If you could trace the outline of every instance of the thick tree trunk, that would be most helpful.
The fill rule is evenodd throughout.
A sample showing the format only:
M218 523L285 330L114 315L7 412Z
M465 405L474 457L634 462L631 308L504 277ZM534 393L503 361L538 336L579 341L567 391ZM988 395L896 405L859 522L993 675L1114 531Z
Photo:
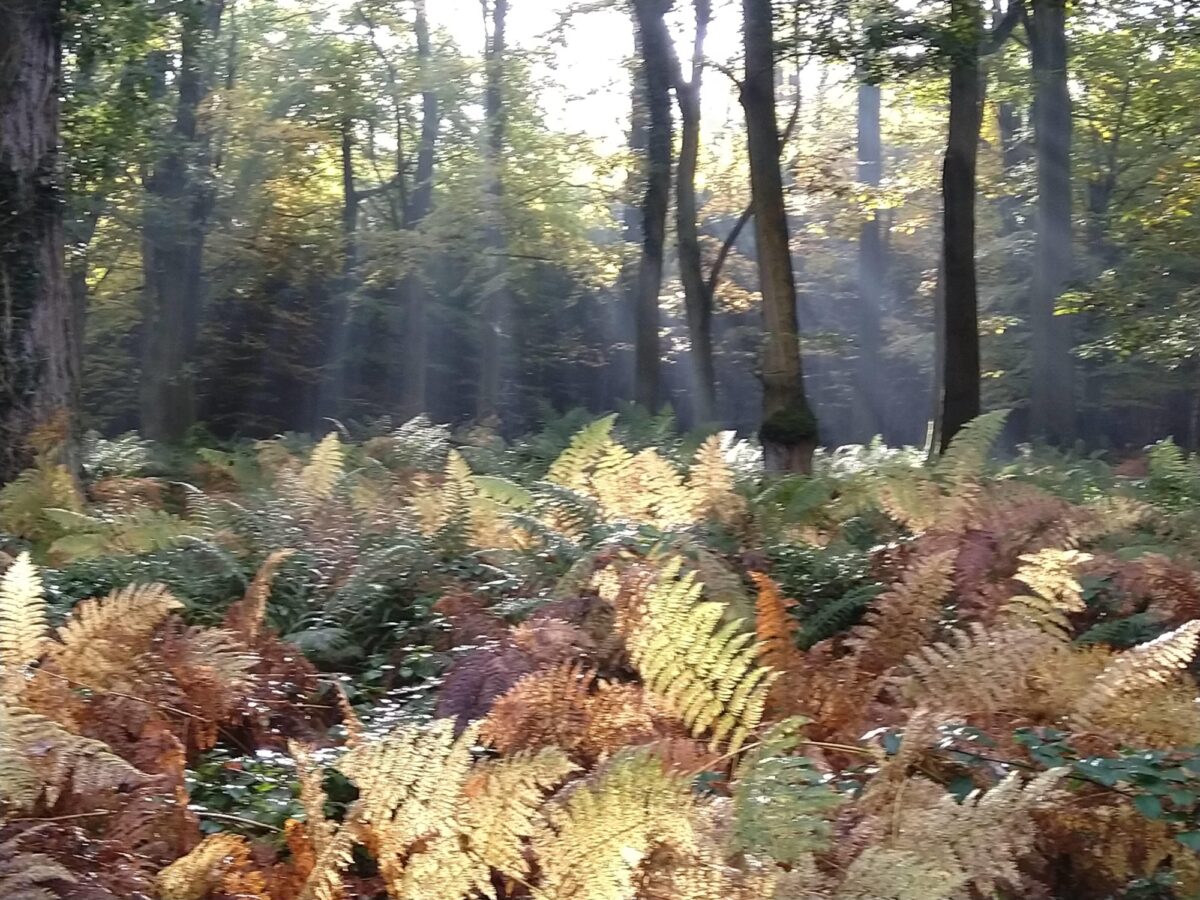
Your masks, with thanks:
M949 129L942 181L944 207L942 300L943 348L938 442L943 452L961 428L980 414L980 366L975 249L976 166L981 127L982 87L979 51L981 15L977 0L952 0L952 28L962 37L953 47L949 94Z
M65 272L59 154L59 100L61 61L61 9L52 0L8 0L0 5L0 480L10 479L28 460L26 439L32 427L56 425L64 442L70 437L69 425L77 379L72 318Z
M876 208L862 223L859 234L857 275L859 307L858 351L855 368L856 386L853 419L854 440L866 442L882 431L882 387L888 383L883 369L881 328L884 298L885 261L883 243L883 227L880 211ZM858 181L875 190L882 184L883 154L881 130L881 92L879 86L862 82L858 88L857 138Z
M425 0L416 0L416 17L414 25L418 54L422 67L422 122L414 185L404 212L404 227L410 230L418 227L432 209L433 184L435 157L440 121L438 98L433 88L430 64L432 56ZM405 364L403 375L404 388L402 409L405 416L410 417L426 411L427 367L426 303L428 292L420 271L411 271L402 278L401 293L406 312L404 360Z
M181 48L177 78L176 118L172 132L165 138L165 151L145 180L147 194L143 240L143 338L141 396L142 431L148 438L172 443L182 440L195 420L194 358L205 287L202 262L212 203L210 146L207 131L199 123L202 105L210 92L211 66L208 49L218 30L225 0L188 0L181 5Z
M693 375L694 416L697 424L710 424L716 420L716 384L712 331L713 297L704 278L697 220L696 176L700 144L702 75L704 66L704 43L711 16L711 0L694 0L696 29L690 78L685 82L677 65L675 81L676 94L681 116L681 144L676 186L676 221L680 278L684 291Z
M1037 237L1033 282L1030 299L1030 324L1032 341L1031 426L1033 436L1057 445L1067 445L1075 439L1074 367L1072 356L1072 323L1070 317L1054 315L1056 304L1070 278L1073 266L1071 204L1071 103L1068 86L1066 29L1066 0L1033 0L1031 15L1027 20L1034 80L1033 119L1038 178Z
M648 123L645 191L642 203L642 249L635 299L635 400L648 410L656 411L661 403L661 363L659 295L663 278L666 220L670 199L672 168L671 60L673 53L672 40L664 18L673 0L633 0L641 51L641 70Z
M508 373L511 366L511 331L513 324L513 297L507 274L508 256L504 217L504 189L502 172L506 132L503 86L508 0L491 0L490 17L491 25L485 50L486 81L484 103L485 129L486 134L484 150L486 175L485 192L486 203L485 251L493 257L491 271L482 301L480 374L476 402L476 417L481 421L497 419L501 414L500 395L510 387ZM487 20L488 0L481 0Z
M741 94L746 120L757 251L765 335L761 366L763 389L763 420L760 432L767 469L773 472L810 472L818 435L817 423L805 396L800 351L795 287L780 164L780 141L776 113L771 0L743 0L746 71Z

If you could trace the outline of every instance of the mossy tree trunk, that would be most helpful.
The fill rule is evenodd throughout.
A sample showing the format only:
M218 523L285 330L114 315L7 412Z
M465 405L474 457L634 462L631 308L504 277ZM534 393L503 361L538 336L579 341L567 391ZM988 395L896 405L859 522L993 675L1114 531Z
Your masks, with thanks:
M768 472L810 472L818 437L817 423L805 396L800 350L795 281L790 249L788 222L784 201L775 97L774 43L771 0L743 0L746 69L740 97L746 116L753 209L765 335L760 374L763 386L763 422L760 432Z

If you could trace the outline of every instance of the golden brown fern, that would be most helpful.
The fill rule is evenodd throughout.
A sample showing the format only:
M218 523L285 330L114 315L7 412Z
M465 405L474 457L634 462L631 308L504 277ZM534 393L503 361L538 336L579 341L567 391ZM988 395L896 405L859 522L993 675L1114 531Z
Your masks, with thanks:
M344 459L344 449L336 432L331 432L322 439L313 450L307 463L301 471L298 483L305 499L314 504L329 499L343 473Z
M688 487L692 493L694 506L694 518L699 519L711 518L728 525L738 522L746 511L745 499L736 492L734 474L726 460L720 435L714 434L704 441L695 454L688 477Z
M631 566L622 576L622 581L632 586L619 617L619 627L625 638L630 658L638 670L647 689L696 736L709 732L713 746L727 740L730 750L737 749L760 720L774 675L759 663L755 636L737 620L723 624L724 605L701 599L701 587L693 573L682 573L682 561L677 557L666 561L652 574Z
M623 900L632 897L637 871L658 846L688 846L693 838L694 803L686 778L668 773L653 754L642 750L618 757L584 783L566 790L561 798L550 802L531 842L542 875L533 893L536 900Z
M749 575L757 587L756 616L755 621L757 638L761 648L761 661L769 667L784 672L798 670L802 663L802 657L795 643L796 624L789 611L796 605L795 601L784 597L776 583L768 576L759 572L753 572Z
M159 873L156 884L161 900L201 900L224 887L238 871L249 864L249 845L245 838L239 835L224 833L209 835L190 852L174 862ZM251 897L245 900L258 900Z
M903 662L907 656L920 650L934 635L943 615L942 603L952 586L951 576L957 551L950 550L919 558L905 573L900 583L873 601L862 623L853 630L847 642L852 649L858 669L880 674Z
M131 659L147 650L152 634L161 622L174 610L182 608L182 604L162 584L132 585L115 591L105 597L81 602L57 633L58 641L48 649L47 660L61 674L92 687L104 687L127 666Z
M1090 688L1079 700L1071 716L1072 720L1084 729L1098 728L1102 722L1115 722L1124 717L1136 715L1140 706L1146 702L1147 694L1179 677L1195 655L1200 642L1200 620L1192 620L1170 632L1118 655L1103 670Z
M242 637L248 644L253 645L258 637L266 611L274 579L279 567L296 552L290 549L282 549L271 552L259 568L242 598L230 606L225 615L225 626Z
M1020 559L1022 564L1015 577L1032 591L1032 595L1017 595L1008 600L1004 608L1004 615L1011 622L1035 627L1064 641L1069 640L1071 627L1067 615L1084 611L1086 607L1076 573L1080 567L1092 559L1091 555L1072 550L1045 549L1035 553L1022 555Z

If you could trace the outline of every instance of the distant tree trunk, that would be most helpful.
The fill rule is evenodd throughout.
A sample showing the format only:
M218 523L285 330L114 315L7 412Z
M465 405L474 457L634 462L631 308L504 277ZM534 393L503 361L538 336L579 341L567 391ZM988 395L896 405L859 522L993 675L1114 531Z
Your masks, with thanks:
M61 65L61 8L50 0L8 0L0 5L0 305L0 480L10 480L27 461L26 439L32 426L69 423L77 380L72 317L65 274L61 184L59 180L59 100ZM69 430L59 436L69 438Z
M949 95L949 130L942 179L944 212L943 227L943 268L941 289L943 337L941 391L938 439L942 452L962 427L980 414L980 348L979 344L975 252L976 165L981 128L982 86L980 59L981 12L977 0L951 0L951 29L960 37L952 49Z
M631 80L628 142L629 160L625 188L625 201L623 205L623 239L626 245L619 281L623 305L629 314L614 314L614 339L621 345L635 348L633 367L625 365L620 368L619 383L614 391L614 395L627 399L635 394L631 377L636 371L636 327L633 322L637 305L642 236L642 220L640 202L635 202L635 198L644 191L646 150L648 137L648 125L644 93L644 79L640 73L640 39L635 30L635 71Z
M711 17L711 0L694 0L696 30L689 79L685 81L680 66L676 66L675 89L681 116L681 145L676 185L676 221L680 275L684 293L694 379L694 411L697 424L713 423L716 417L716 383L712 331L713 297L704 278L697 220L696 175L700 143L701 113L701 89L704 64L704 44Z
M422 66L422 118L414 185L404 212L404 227L409 230L418 227L431 210L435 156L440 120L439 106L430 71L431 47L425 0L415 0L416 16L414 27L417 43L418 56ZM426 410L427 358L426 304L428 291L420 271L409 271L401 282L401 293L406 312L406 345L404 349L405 368L403 373L404 389L402 408L405 416L412 417Z
M1071 318L1055 315L1056 304L1070 278L1073 264L1071 206L1071 103L1068 85L1068 60L1066 36L1066 0L1033 0L1027 23L1034 79L1033 119L1038 178L1037 237L1030 315L1033 358L1031 392L1031 428L1033 436L1061 446L1073 442L1076 432Z
M853 418L855 440L866 442L882 430L881 386L886 384L882 355L881 323L883 312L885 267L881 214L876 208L861 225L859 234L857 275L859 307L858 352L855 372L857 385ZM881 92L879 86L862 81L858 86L857 133L858 182L877 190L882 183L883 155L881 128Z
M181 47L176 82L177 98L174 128L164 141L165 150L144 181L147 195L143 240L143 336L141 402L142 431L148 438L168 442L180 442L195 421L194 357L205 286L202 263L212 201L210 148L207 130L199 124L201 107L209 93L211 74L209 47L218 32L225 0L187 0L181 4Z
M745 112L759 274L765 335L760 374L763 385L763 421L760 431L766 468L773 472L810 472L818 437L817 423L805 396L800 351L795 287L780 164L780 141L776 113L771 0L743 0L746 71L741 90L741 101Z
M513 300L507 274L508 256L504 217L504 190L502 170L506 137L506 114L504 106L503 88L508 0L490 0L490 28L485 47L485 85L484 108L485 132L485 251L493 257L490 275L482 301L480 374L476 404L476 416L480 421L495 419L500 416L500 395L507 386L506 372L510 365ZM489 16L489 0L481 0L486 25Z
M672 40L664 18L673 0L633 0L641 51L641 71L648 123L645 192L642 203L642 249L635 300L635 400L648 410L657 411L661 401L661 363L659 295L663 278L666 220L670 199L672 167L671 60L673 53Z

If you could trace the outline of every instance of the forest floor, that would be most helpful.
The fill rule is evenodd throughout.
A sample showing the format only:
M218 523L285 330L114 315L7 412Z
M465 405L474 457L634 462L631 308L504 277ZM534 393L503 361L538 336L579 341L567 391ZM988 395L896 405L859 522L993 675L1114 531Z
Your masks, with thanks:
M1119 474L1102 460L1033 451L990 462L1002 414L976 420L935 464L916 452L863 446L820 455L813 476L764 479L755 447L727 436L681 437L666 422L564 419L510 444L482 431L459 436L422 420L376 434L294 437L167 458L134 437L88 441L83 489L49 455L0 493L9 562L0 583L0 890L4 898L496 898L500 900L1031 897L1200 897L1200 720L1194 659L1200 637L1200 468L1168 441L1149 451L1145 473Z

